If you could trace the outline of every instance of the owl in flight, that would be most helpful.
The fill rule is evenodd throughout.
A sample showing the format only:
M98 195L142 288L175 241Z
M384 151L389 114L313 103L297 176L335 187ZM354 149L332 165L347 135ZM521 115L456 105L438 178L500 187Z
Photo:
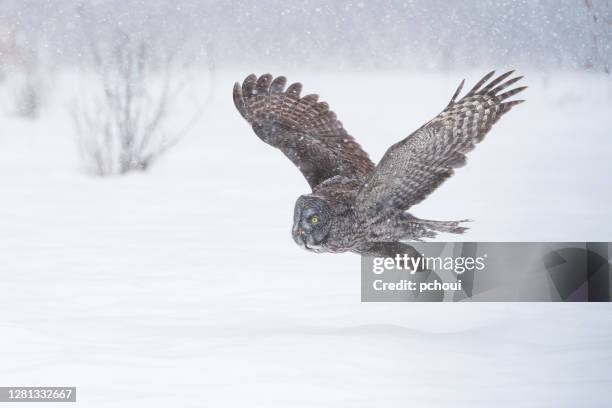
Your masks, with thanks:
M326 102L318 102L318 95L312 94L301 97L302 84L296 82L286 88L286 78L282 76L274 78L268 73L259 77L250 74L241 84L234 84L233 99L236 107L260 139L282 151L300 169L313 191L299 197L295 205L292 235L296 243L308 250L316 252L340 252L351 251L363 254L391 256L395 253L412 249L401 242L435 237L437 232L462 233L467 229L460 224L465 221L436 221L420 219L407 212L410 207L421 202L466 162L466 154L480 142L499 118L523 100L507 100L527 87L508 88L519 80L521 76L509 79L514 71L507 72L493 79L494 71L484 76L469 92L458 100L464 81L460 85L443 111L410 135L389 148L376 167L368 155L346 130Z

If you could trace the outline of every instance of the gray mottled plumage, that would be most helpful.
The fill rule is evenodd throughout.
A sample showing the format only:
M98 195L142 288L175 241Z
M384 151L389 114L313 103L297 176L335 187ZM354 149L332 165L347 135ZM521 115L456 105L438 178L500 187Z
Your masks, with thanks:
M406 138L390 147L376 167L368 155L345 129L325 102L319 102L317 95L300 96L302 85L295 83L286 88L286 79L282 77L273 78L269 73L261 76L250 75L241 84L235 83L233 94L234 102L241 115L248 121L259 138L282 151L301 171L312 189L312 193L300 197L296 203L294 215L293 238L300 245L315 252L341 252L348 251L384 254L400 247L410 248L399 241L433 238L437 232L461 233L465 231L458 221L434 221L418 219L407 212L410 207L422 201L466 162L466 154L480 142L499 118L523 100L507 100L527 87L510 88L520 77L509 79L513 70L493 79L494 72L487 73L464 97L458 99L463 86L463 81L444 110L430 121Z

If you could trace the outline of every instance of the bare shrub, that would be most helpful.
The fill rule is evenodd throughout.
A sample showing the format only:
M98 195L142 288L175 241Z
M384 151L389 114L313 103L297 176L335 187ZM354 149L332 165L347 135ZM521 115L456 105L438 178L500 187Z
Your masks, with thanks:
M94 174L102 176L119 175L135 170L147 170L163 154L170 150L192 126L200 115L205 103L195 110L193 117L173 129L169 120L176 109L177 102L194 84L184 59L179 58L179 47L172 48L155 40L156 36L134 31L127 32L116 30L109 35L95 34L87 29L87 17L81 7L80 11L87 38L87 66L82 72L83 86L79 91L72 110L80 152L87 170Z
M150 47L143 39L135 39L124 33L122 40L113 46L108 56L103 57L97 53L94 57L94 71L88 75L95 88L91 93L83 93L74 107L73 112L80 148L86 163L95 174L102 175L123 174L133 169L145 170L150 166L154 159L174 145L178 140L169 138L163 131L163 123L166 118L168 105L172 97L171 77L166 65L171 61L163 61L163 66L158 67L150 53Z
M5 35L0 40L1 69L0 78L7 81L8 89L8 99L7 112L25 118L34 119L38 117L48 88L48 83L52 82L49 78L51 71L48 66L43 66L45 61L39 39L25 33L19 25L13 25L6 30ZM44 71L47 81L43 81Z
M26 118L33 119L38 118L43 102L44 85L39 74L33 71L27 70L21 74L15 84L13 92L13 98L14 110L17 115Z

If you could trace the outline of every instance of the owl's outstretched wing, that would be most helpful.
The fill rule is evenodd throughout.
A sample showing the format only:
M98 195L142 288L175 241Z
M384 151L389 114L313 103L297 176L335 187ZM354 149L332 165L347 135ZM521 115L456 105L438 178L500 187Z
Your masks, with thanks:
M446 108L437 116L405 139L390 147L357 197L357 210L371 221L390 218L403 212L424 199L454 173L453 169L464 165L466 161L465 154L473 149L484 137L499 118L523 100L505 101L527 87L520 87L499 93L523 77L508 78L514 71L507 72L488 82L494 76L494 71L484 76L464 97L456 101L465 82L462 81Z
M281 150L302 172L312 189L325 180L338 175L350 178L365 179L372 173L374 166L367 154L346 131L325 102L318 102L318 95L308 95L300 97L302 87L301 83L294 83L285 90L286 78L281 76L274 78L268 73L258 78L254 75L249 75L242 84L236 83L233 90L234 103L240 113L251 125L257 136L265 142Z

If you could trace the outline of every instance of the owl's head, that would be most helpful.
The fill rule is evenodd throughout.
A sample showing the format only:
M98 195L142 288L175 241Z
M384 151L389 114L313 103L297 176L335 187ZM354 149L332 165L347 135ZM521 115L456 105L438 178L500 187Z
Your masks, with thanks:
M310 195L304 195L299 197L295 205L294 214L294 222L292 230L292 235L295 242L300 246L310 251L319 252L323 251L322 246L327 239L331 227L332 219L332 215L330 207L322 198Z

